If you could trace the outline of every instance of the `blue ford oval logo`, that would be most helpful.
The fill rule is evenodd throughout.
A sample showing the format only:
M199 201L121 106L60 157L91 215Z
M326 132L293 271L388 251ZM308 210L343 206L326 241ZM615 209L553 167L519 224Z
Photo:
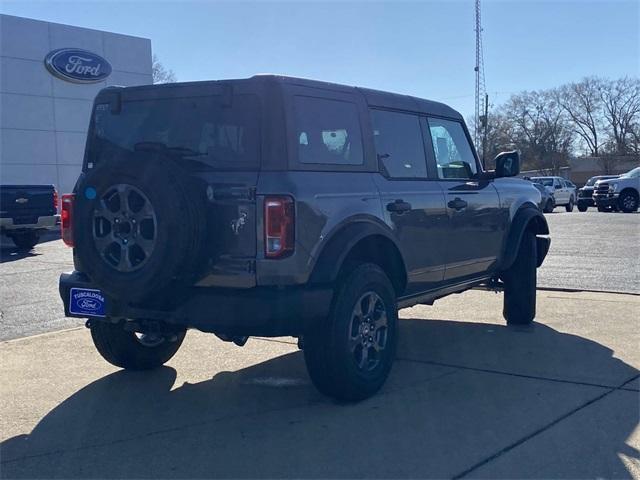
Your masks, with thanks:
M64 80L79 83L92 83L101 81L110 75L112 68L108 61L96 54L85 50L69 48L64 48L50 52L45 59L45 64L48 70L54 75Z

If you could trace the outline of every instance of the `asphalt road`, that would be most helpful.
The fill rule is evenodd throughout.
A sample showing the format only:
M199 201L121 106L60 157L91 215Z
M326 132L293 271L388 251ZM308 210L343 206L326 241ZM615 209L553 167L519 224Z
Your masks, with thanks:
M591 209L585 213L576 212L568 213L558 208L556 212L546 215L551 231L552 242L549 254L539 273L538 286L567 289L640 293L640 214L601 213ZM59 273L72 269L72 250L63 245L62 241L53 238L36 246L34 250L26 254L18 252L9 240L3 238L0 269L0 340L4 340L72 327L82 324L82 320L62 317L62 306L57 289Z

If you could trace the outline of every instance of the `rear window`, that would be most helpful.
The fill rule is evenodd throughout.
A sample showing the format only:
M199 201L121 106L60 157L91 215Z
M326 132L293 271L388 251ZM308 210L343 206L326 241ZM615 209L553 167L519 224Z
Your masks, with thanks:
M210 168L231 169L242 169L259 166L259 110L257 97L250 95L240 95L233 97L230 105L224 104L221 96L140 100L123 102L120 112L113 112L109 104L96 104L89 144L89 162L99 162L104 158L131 155L141 151L152 151L165 153L190 163Z
M349 102L311 97L295 96L294 101L296 136L298 147L298 161L303 164L346 165L362 165L364 161L359 117L356 105Z

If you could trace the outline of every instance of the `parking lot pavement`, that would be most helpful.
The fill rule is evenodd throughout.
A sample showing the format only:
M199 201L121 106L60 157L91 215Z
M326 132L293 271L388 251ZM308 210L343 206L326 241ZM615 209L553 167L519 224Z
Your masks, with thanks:
M559 207L553 213L544 215L549 225L552 240L548 256L539 272L539 285L548 287L636 293L640 295L640 213L633 214L597 212L596 208L591 208L586 212L565 212Z
M558 208L555 213L546 215L551 231L552 242L550 252L538 273L538 285L542 287L620 292L640 293L640 214L625 214L601 213L591 209L586 213L577 212L567 213ZM10 241L4 239L0 256L0 341L81 325L84 321L64 317L62 304L58 292L59 273L73 269L71 250L54 237L48 237L54 239L40 244L31 252L25 254L18 252Z
M531 327L505 327L501 317L501 294L473 291L443 299L432 307L420 306L401 311L398 361L381 393L356 405L339 405L315 392L306 373L302 356L291 339L251 339L243 349L220 341L212 336L190 331L181 350L165 368L146 373L121 371L106 364L95 351L84 327L1 343L0 453L2 477L121 477L125 478L266 477L327 477L640 478L640 442L638 398L640 297L599 293L539 292L538 323Z
M19 252L9 240L2 236L0 256L0 340L19 337L76 326L83 323L77 319L65 318L62 304L58 292L58 279L61 272L73 270L72 250L64 245L56 236L50 236L29 252Z

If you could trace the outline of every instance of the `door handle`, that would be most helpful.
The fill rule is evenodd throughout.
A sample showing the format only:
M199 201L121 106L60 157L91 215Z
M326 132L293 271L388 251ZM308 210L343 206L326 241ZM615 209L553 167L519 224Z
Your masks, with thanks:
M403 199L398 199L393 202L388 203L386 207L389 212L402 214L411 210L412 208L411 204L402 200Z
M455 199L448 202L448 207L457 210L455 211L460 211L468 206L467 202L459 198L455 198Z

